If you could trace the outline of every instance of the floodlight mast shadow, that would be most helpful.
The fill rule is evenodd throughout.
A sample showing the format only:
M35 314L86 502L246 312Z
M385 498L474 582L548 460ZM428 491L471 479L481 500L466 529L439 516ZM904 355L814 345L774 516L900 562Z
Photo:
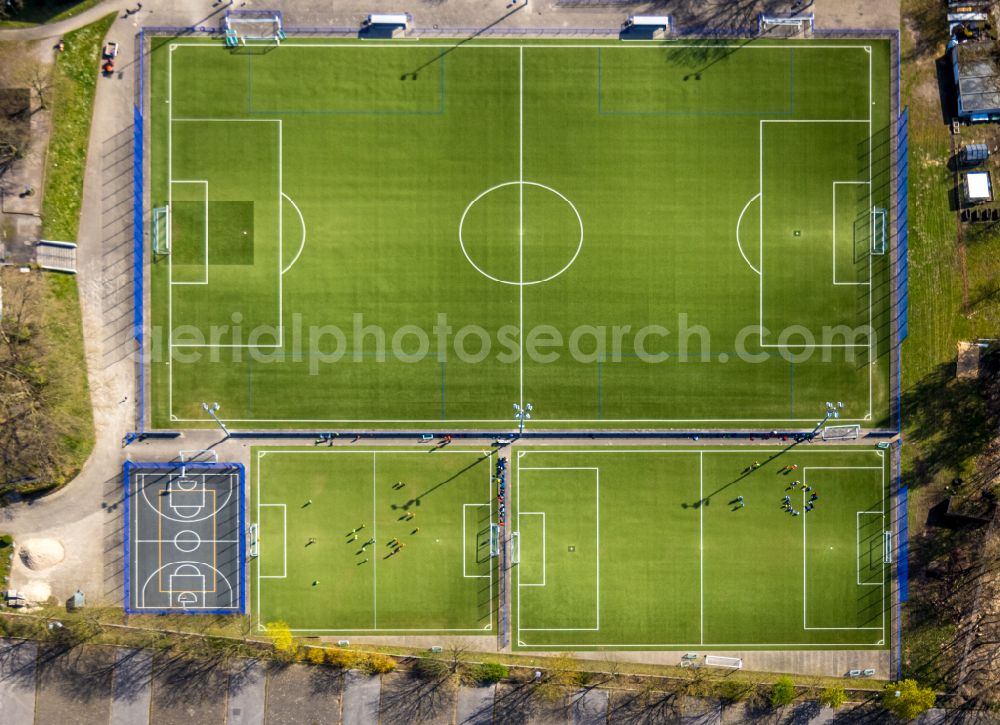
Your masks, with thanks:
M523 408L518 403L514 403L513 408L515 412L515 418L519 423L519 436L524 434L523 433L526 420L530 420L531 418L530 412L534 409L532 403L526 403Z
M217 401L210 405L206 402L202 402L202 409L209 414L212 418L219 426L227 439L230 435L227 427L217 415L216 412L220 409L220 405Z
M829 401L825 403L825 413L823 419L817 423L817 424L810 435L814 437L820 430L831 418L836 419L840 416L840 410L844 408L843 402L839 401L835 404Z

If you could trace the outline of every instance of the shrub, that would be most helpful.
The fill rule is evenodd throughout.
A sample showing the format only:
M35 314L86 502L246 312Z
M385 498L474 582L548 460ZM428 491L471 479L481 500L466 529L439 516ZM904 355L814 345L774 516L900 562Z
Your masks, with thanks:
M326 663L332 666L344 669L349 669L357 666L358 658L357 654L353 651L341 649L329 649L325 651Z
M770 699L771 705L775 707L779 707L787 705L793 701L797 694L793 681L787 677L780 677L772 687Z
M834 686L826 689L820 696L819 699L822 704L834 709L836 709L843 705L848 700L845 690L842 686Z
M482 663L473 667L470 673L471 678L478 683L489 684L493 684L505 679L509 676L509 668L503 664L497 663Z
M921 688L915 680L907 679L900 682L886 684L883 691L882 698L883 707L903 720L911 720L935 705L936 699L936 693L931 688Z
M306 658L309 663L318 665L326 663L326 654L322 648L311 647L306 650Z
M396 662L393 658L379 654L371 654L366 656L360 665L361 669L370 674L383 674L391 672L396 668Z
M451 670L448 664L440 659L428 658L422 658L415 661L413 668L414 673L421 678L433 680L446 678L451 674Z

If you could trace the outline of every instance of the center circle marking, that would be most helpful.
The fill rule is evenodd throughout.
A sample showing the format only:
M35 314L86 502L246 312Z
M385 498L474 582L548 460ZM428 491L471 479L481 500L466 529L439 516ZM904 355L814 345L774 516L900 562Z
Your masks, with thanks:
M195 532L191 530L182 530L175 535L173 541L174 546L180 551L185 553L189 553L193 552L201 545L202 541L199 535Z
M527 286L547 282L563 274L575 261L582 249L584 236L584 232L582 219L575 205L564 195L558 191L544 184L530 181L510 181L498 184L483 191L470 202L463 211L460 221L458 235L461 248L464 255L473 268L485 277L496 282L516 286ZM472 258L466 248L463 236L463 229L467 215L472 207L484 197L494 191L509 186L530 186L546 190L562 199L572 210L579 225L579 237L577 246L572 256L564 266L553 274L541 279L529 280L508 280L496 277L483 270Z

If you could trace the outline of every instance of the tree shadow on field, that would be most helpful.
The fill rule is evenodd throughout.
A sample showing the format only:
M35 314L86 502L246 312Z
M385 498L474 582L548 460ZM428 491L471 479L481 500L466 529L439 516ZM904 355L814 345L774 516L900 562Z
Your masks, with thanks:
M998 421L996 407L988 404L988 398L996 398L999 354L991 354L981 360L979 378L960 379L956 377L956 364L951 362L940 365L902 393L901 410L908 434L919 447L920 454L914 459L914 468L909 483L912 488L931 482L935 475L943 471L959 474L970 458L983 452L995 433Z
M477 30L467 37L463 38L454 45L444 49L436 56L410 71L402 76L399 80L406 80L409 78L416 80L418 74L425 69L439 62L447 55L457 50L463 45L483 34L483 33L501 23L508 18L526 7L526 3L519 3L518 5L488 24Z

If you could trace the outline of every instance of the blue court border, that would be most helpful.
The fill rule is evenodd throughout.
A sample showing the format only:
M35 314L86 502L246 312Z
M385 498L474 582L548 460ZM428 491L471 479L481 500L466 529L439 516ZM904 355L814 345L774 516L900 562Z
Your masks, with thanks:
M246 578L246 489L245 468L241 463L185 462L180 461L162 462L137 462L126 460L123 466L124 508L124 525L123 529L124 545L124 610L126 614L177 614L200 615L231 615L247 613ZM201 610L134 608L130 606L131 588L131 572L130 565L131 543L130 518L131 502L131 484L133 472L149 470L173 470L194 464L200 469L237 471L239 475L239 507L238 518L239 540L239 578L240 594L238 607L219 609L199 609Z

